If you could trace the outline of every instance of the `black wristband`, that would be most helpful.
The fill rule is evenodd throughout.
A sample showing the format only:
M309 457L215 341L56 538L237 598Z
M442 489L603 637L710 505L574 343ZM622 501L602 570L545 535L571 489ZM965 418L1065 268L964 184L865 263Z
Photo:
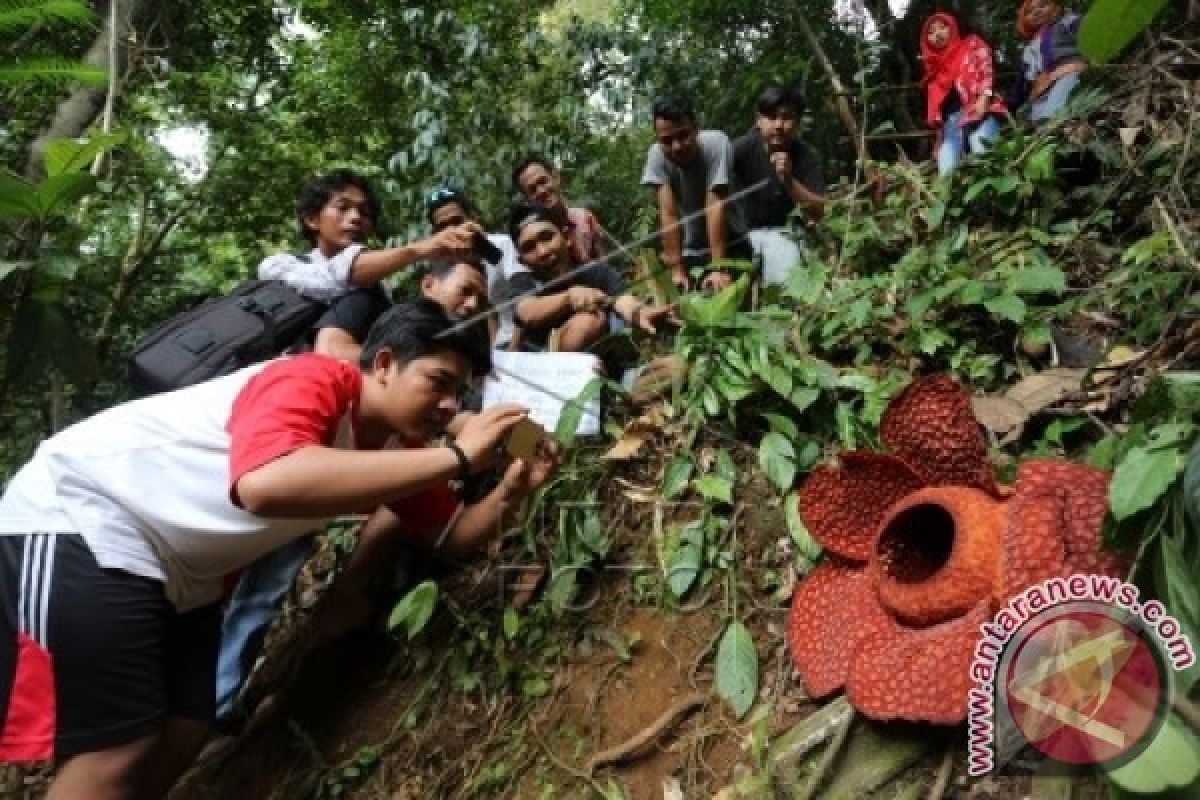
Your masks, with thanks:
M465 481L471 476L471 465L466 455L460 446L455 441L447 441L445 445L455 456L459 465L459 469L458 480Z

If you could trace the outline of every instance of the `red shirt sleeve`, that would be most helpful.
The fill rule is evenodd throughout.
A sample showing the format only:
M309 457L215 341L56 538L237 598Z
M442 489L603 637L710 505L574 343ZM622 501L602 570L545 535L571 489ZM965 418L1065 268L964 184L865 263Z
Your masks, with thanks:
M414 539L430 547L435 545L439 536L445 529L458 509L459 501L458 497L448 485L442 484L411 495L393 503L387 504L387 508L402 521L404 531Z
M235 399L226 429L231 435L229 476L232 499L240 506L236 493L236 484L243 475L299 448L310 445L331 446L334 442L340 422L357 401L361 388L361 374L354 365L318 354L306 354L278 360L265 368L246 384Z

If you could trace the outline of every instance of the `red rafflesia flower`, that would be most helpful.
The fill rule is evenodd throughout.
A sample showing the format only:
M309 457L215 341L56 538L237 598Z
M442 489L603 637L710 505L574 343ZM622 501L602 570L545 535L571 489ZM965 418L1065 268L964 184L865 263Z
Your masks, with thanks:
M1120 557L1100 551L1108 478L1104 471L1064 461L1034 460L1021 465L1014 488L997 486L986 456L986 447L965 391L948 376L932 376L912 382L888 407L881 425L881 439L892 453L846 452L837 466L818 466L799 491L799 511L812 536L826 549L827 558L796 588L787 632L792 656L811 695L822 696L844 687L852 705L871 718L954 723L966 718L970 665L982 624L1013 595L1048 578L1079 573L1121 576L1125 564Z

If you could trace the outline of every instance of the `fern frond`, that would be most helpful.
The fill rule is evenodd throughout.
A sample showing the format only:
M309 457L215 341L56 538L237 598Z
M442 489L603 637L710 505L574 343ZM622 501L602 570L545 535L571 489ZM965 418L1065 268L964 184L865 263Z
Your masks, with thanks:
M74 82L103 87L107 81L107 73L103 69L80 62L57 58L48 57L27 59L12 63L0 63L0 86L32 82L51 82L55 83Z
M84 0L0 0L0 34L28 30L37 26L59 23L80 26L93 25L97 17Z

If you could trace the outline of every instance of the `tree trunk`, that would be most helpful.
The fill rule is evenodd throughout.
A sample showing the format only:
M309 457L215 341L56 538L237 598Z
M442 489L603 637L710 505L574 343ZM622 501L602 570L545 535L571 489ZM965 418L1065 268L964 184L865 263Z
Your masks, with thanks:
M57 138L70 138L80 136L91 126L102 109L109 91L108 87L78 87L59 104L49 125L32 144L25 175L36 180L43 172L43 154L48 141ZM128 49L122 46L132 28L132 22L144 4L144 0L109 0L119 4L115 30L109 4L103 3L104 24L83 58L83 62L111 72L110 57L110 41L115 39L118 58L124 60ZM112 88L114 103L121 87L119 80ZM124 72L124 63L117 65L118 72Z
M821 64L831 83L835 108L839 118L851 138L857 158L861 160L867 157L864 141L860 132L848 99L848 94L842 81L815 33L802 14L797 12L794 18L813 53Z

